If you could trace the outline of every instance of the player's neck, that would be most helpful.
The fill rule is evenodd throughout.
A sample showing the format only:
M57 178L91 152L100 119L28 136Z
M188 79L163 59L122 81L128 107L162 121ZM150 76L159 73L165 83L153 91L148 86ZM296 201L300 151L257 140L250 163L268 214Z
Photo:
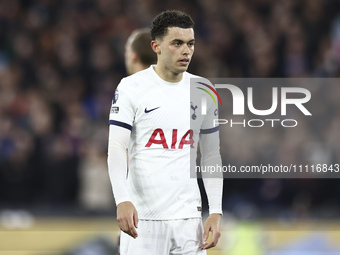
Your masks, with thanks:
M175 73L171 71L161 67L161 65L157 64L154 68L155 72L157 73L159 77L168 82L176 83L182 80L183 74L184 73Z

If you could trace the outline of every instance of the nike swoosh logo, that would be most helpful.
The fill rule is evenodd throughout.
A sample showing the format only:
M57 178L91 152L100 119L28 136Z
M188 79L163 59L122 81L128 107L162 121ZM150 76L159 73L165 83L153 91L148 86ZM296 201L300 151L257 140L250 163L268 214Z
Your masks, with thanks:
M148 113L157 109L161 107L157 107L149 110L146 109L148 108L145 108L145 113Z

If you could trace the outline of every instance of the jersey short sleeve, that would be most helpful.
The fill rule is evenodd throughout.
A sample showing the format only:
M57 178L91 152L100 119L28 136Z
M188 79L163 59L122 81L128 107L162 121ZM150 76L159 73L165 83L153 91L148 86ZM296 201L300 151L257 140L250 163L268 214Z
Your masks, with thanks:
M129 83L128 84L124 78L117 87L114 94L110 111L109 118L109 125L116 125L131 130L134 121L135 111L133 103L131 99L131 94L133 92Z

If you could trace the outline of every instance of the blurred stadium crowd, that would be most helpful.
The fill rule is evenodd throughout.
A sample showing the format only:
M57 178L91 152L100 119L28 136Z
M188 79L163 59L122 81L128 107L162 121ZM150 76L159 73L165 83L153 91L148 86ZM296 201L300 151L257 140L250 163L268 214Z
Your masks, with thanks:
M135 0L0 0L0 208L12 207L59 208L81 207L90 210L112 210L114 204L106 167L109 108L115 88L126 73L124 65L124 45L129 35L135 28L148 27L156 14L165 9L178 9L187 11L195 21L196 51L189 72L208 77L338 77L340 64L340 2L328 0L208 0L143 1ZM290 208L295 205L316 206L322 205L325 201L331 203L340 199L340 190L337 180L232 180L226 180L225 191L225 206L228 210L245 201L242 206L261 206L274 203L277 207ZM327 124L303 127L312 135L320 134L310 140L331 142L332 148L320 148L320 153L330 151L338 153L329 162L339 161L340 139L339 88L326 92L319 88L318 95L331 98L328 104L318 108L320 117ZM248 148L230 146L222 157L237 163L238 158L251 162L256 159L260 150L258 146L273 138L270 134L252 147ZM270 157L288 161L299 155L299 138L301 134L296 137L285 138L287 142L296 142L295 151L276 150L266 146ZM223 136L222 145L229 139ZM327 114L332 114L337 118L329 118ZM249 136L242 139L254 139Z

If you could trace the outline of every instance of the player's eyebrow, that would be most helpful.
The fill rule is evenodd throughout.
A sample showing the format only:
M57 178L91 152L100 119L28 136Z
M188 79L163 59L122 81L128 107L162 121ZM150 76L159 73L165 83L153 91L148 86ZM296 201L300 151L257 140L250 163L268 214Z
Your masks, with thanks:
M182 40L180 39L173 39L172 42L186 43ZM187 42L188 43L195 42L195 39L192 39Z

